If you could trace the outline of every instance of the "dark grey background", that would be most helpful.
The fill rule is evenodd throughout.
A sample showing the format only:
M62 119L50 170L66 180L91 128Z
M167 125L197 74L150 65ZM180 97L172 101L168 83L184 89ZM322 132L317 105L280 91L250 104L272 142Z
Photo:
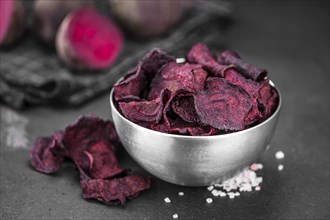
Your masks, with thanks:
M65 219L69 218L92 219L102 218L113 219L171 219L173 214L177 213L180 219L306 219L329 219L329 213L329 36L329 1L302 1L234 1L236 22L226 36L228 47L239 52L245 60L268 69L271 77L282 93L283 107L278 127L270 149L257 160L265 165L260 175L265 179L259 192L244 193L239 197L234 199L215 197L213 204L206 204L205 198L212 196L205 188L182 187L167 183L152 177L152 188L122 207L111 207L95 202L86 201L82 199L77 173L72 165L66 164L57 175L50 176L37 173L28 164L27 149L14 149L6 144L3 136L1 136L1 219L19 218L24 219ZM30 144L35 137L50 134L76 119L79 114L92 113L109 119L109 111L108 94L78 109L52 109L45 106L18 113L29 121L27 128ZM122 166L132 168L134 173L147 174L122 150L120 156ZM274 155L277 150L283 150L286 156L282 162L275 159ZM284 163L284 169L281 173L276 169L279 163ZM8 126L1 122L1 132L5 133ZM164 203L164 197L171 197L172 203L168 204ZM183 197L176 196L179 191L186 192ZM1 111L10 111L2 106Z

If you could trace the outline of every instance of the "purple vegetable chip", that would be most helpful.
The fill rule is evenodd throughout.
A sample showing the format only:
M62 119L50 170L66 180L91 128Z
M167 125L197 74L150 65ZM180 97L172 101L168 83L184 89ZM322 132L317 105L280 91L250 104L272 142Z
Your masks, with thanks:
M83 198L88 199L92 199L90 198L96 199L105 203L110 204L114 202L120 202L120 204L125 204L126 200L132 198L136 197L140 192L149 188L150 188L150 177L132 176L128 176L126 177L110 180L97 179L85 180L81 180L80 184L82 188L83 194Z
M202 65L204 69L211 73L215 76L224 77L225 73L226 70L232 68L232 66L230 65L223 65L217 62L216 60L209 49L206 45L201 43L196 43L190 50L187 55L187 58L190 63L197 63Z
M114 86L114 100L119 101L132 97L141 97L144 90L145 91L147 85L155 75L159 69L165 64L176 59L163 51L159 49L153 49L138 63L137 67L126 75L123 80L118 83L118 84Z
M260 119L259 106L258 100L259 94L259 90L262 84L258 82L246 78L235 70L231 69L226 72L225 79L230 83L241 88L246 91L247 95L248 93L252 100L252 107L248 115L246 116L244 124L247 126L256 122Z
M34 146L30 152L30 157L31 163L36 170L45 173L53 173L59 170L61 164L64 158L68 158L72 160L80 173L81 183L83 190L84 198L95 198L107 203L114 200L118 200L122 204L129 198L134 198L141 191L150 187L150 181L148 177L129 176L119 179L114 179L120 174L124 174L124 169L119 166L115 153L118 145L118 137L113 124L111 121L105 121L92 115L82 116L73 124L68 126L62 131L55 133L52 137L38 138Z
M259 68L247 63L240 58L236 52L227 50L222 53L221 54L218 58L218 62L224 65L234 65L238 68L240 73L246 77L252 79L256 81L260 81L264 79L267 75L267 71L264 69Z
M194 98L192 94L188 95L180 95L175 98L172 102L172 110L182 119L187 122L196 123L198 123L200 120L198 115L194 107Z
M275 110L277 106L278 102L278 95L274 88L272 88L270 84L268 82L264 82L261 87L259 91L259 96L258 100L260 108L261 108L262 120L264 120L270 116Z
M166 124L164 120L162 121L158 124L150 124L150 129L164 133L170 133L170 131L168 127L170 127L167 123Z
M165 105L163 111L163 118L162 122L166 127L169 133L171 129L171 124L170 119L171 115L173 117L175 113L172 110L172 103L175 98L181 96L192 94L192 91L185 89L179 89L178 91L172 92L169 99Z
M216 134L216 129L215 129L210 126L201 126L197 124L193 123L189 123L179 118L176 119L172 121L171 120L171 124L170 133L186 135L197 136L207 136Z
M133 70L127 74L121 82L114 86L114 98L117 102L118 101L134 96L135 97L139 97L143 86L144 75L143 75L141 67L142 63L139 63L137 67Z
M170 96L170 91L166 89L163 89L159 97L150 101L143 100L139 101L121 102L120 101L118 105L121 112L127 119L133 122L143 122L158 123L162 118L162 114L164 106L169 98Z
M164 65L170 62L175 61L175 57L168 55L167 53L160 49L157 48L152 50L142 59L142 68L146 76L147 81L149 82L153 79L160 68Z
M169 63L164 65L158 72L153 80L150 85L151 89L149 93L148 98L150 100L157 98L160 94L163 89L169 89L172 93L180 89L185 89L193 91L198 91L203 89L205 80L207 76L207 72L203 70L201 65L197 64L191 64L187 63L183 64L179 64L174 62Z
M267 76L267 71L245 63L235 51L226 51L216 60L207 46L199 42L191 48L187 55L187 62L178 64L173 57L158 49L153 50L144 57L140 64L141 77L139 82L126 91L124 90L125 95L116 103L119 109L126 118L144 127L161 132L188 135L206 135L223 134L244 129L256 125L269 117L275 110L278 104L278 94L274 88L270 86ZM167 94L163 95L166 88ZM130 79L130 75L124 79Z
M61 165L63 161L63 157L60 155L54 153L50 150L53 148L57 145L57 141L54 138L50 137L39 137L41 138L37 138L32 149L29 154L30 160L31 163L34 168L40 172L49 174L57 172L60 168Z
M205 125L209 125L220 130L233 131L244 129L244 120L250 110L252 106L252 101L249 95L243 90L237 86L228 83L225 79L217 77L209 77L206 81L206 89L200 92L195 95L195 105L196 111L200 118L201 122Z
M84 154L88 157L89 163L89 173L91 178L94 179L105 179L113 177L124 172L125 170L119 167L118 161L117 159L111 143L101 140L91 147L88 151L84 151Z

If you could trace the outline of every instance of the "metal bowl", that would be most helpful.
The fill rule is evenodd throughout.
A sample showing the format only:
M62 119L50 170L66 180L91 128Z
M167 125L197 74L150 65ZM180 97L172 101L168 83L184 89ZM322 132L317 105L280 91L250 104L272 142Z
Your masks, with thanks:
M112 117L115 125L116 130L123 145L132 158L146 170L155 176L165 181L176 184L188 186L204 186L219 182L231 176L252 163L268 148L277 125L281 106L281 96L277 88L279 96L279 103L277 108L273 115L263 122L255 126L248 129L232 133L212 136L187 136L163 133L145 128L130 121L121 115L116 108L113 101L113 89L110 95L110 104Z

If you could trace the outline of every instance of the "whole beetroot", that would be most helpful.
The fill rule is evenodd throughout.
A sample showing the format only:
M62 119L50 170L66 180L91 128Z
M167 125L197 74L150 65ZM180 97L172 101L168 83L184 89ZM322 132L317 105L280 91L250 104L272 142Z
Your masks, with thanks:
M155 37L163 35L178 22L181 18L185 8L184 3L188 0L152 0L148 1L134 0L109 0L111 12L114 17L129 31L139 37Z
M94 9L86 7L81 7L68 14L62 23L58 31L56 39L56 46L59 57L68 67L74 70L101 70L111 65L117 58L121 50L123 41L120 29L108 18L104 16Z
M37 34L43 41L51 46L54 46L57 31L62 21L64 20L65 16L73 10L83 5L87 5L92 6L94 1L80 0L36 0L34 6L33 25Z
M12 44L21 36L25 29L25 17L24 19L25 13L23 2L20 0L1 0L0 3L0 46L8 46Z

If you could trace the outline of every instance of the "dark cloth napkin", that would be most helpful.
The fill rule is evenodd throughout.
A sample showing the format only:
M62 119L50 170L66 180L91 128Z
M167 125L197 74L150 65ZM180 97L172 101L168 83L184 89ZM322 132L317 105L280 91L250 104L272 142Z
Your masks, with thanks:
M74 73L67 69L61 62L54 51L50 52L42 48L40 42L31 36L26 36L23 41L10 50L0 52L0 102L17 109L23 109L30 106L34 106L43 104L61 106L78 106L92 99L92 98L110 91L114 83L129 70L134 67L143 56L151 49L156 47L161 48L167 52L178 57L184 56L189 48L196 42L204 42L214 51L222 49L224 40L224 31L228 24L228 13L224 13L223 7L217 3L213 3L215 7L211 6L197 7L189 11L185 16L181 23L176 26L169 34L163 37L146 41L128 38L125 40L125 44L120 56L114 64L106 70L99 72Z

